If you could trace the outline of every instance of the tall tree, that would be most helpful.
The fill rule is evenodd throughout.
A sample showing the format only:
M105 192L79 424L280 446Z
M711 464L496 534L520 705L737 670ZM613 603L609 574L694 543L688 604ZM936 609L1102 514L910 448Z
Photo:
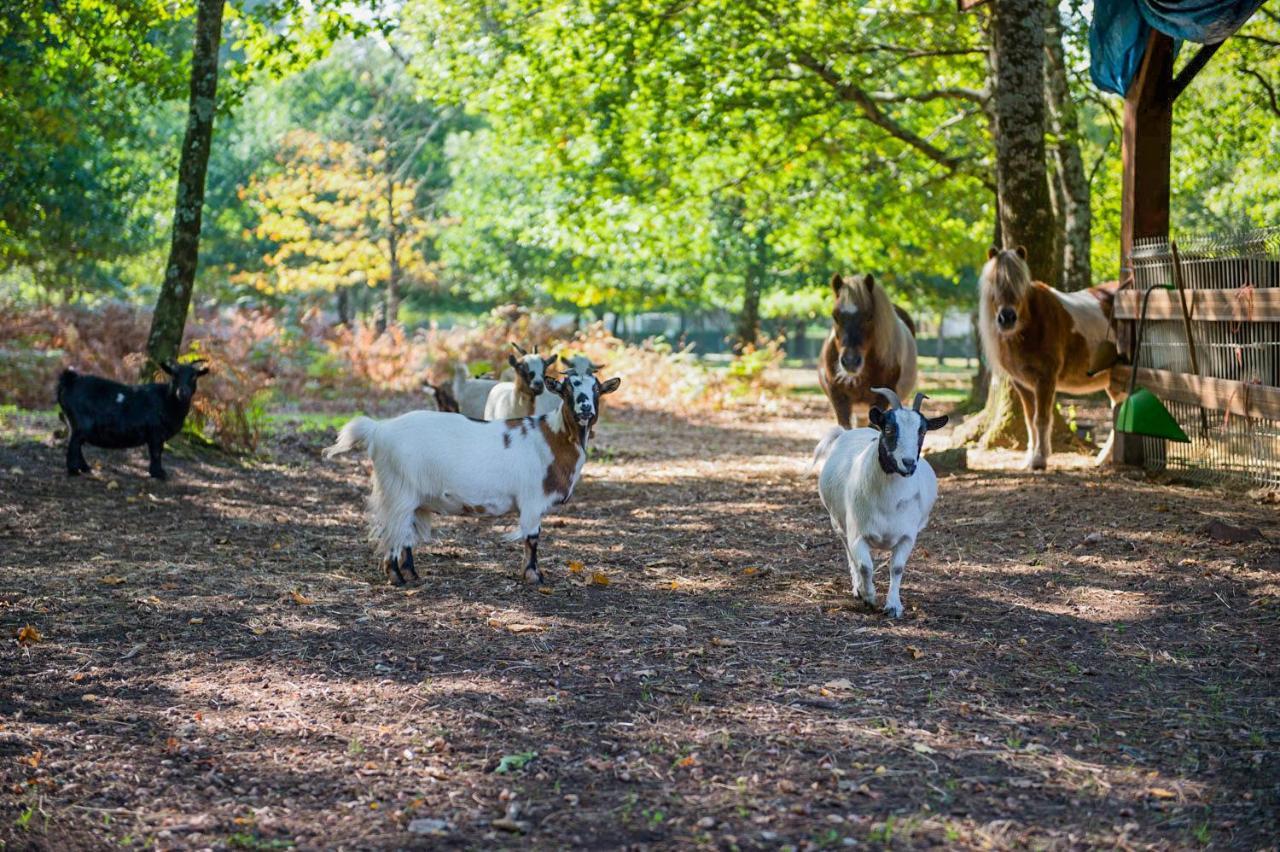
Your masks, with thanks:
M179 353L198 263L199 240L205 191L205 181L211 146L218 78L218 57L225 0L198 0L191 70L188 118L179 165L171 244L162 287L153 316L147 347L149 362L143 372L150 375L157 364L174 359Z
M1044 0L992 0L991 8L989 61L992 93L993 137L996 153L996 176L999 218L1006 246L1025 245L1033 278L1052 283L1060 281L1055 235L1055 225L1046 164L1045 131L1046 125Z
M1050 0L1044 4L1045 22L1045 90L1050 170L1055 213L1059 226L1059 259L1060 279L1047 282L1068 292L1092 286L1091 250L1092 218L1089 180L1085 170L1079 142L1080 130L1078 114L1068 81L1064 45L1064 25L1056 2Z

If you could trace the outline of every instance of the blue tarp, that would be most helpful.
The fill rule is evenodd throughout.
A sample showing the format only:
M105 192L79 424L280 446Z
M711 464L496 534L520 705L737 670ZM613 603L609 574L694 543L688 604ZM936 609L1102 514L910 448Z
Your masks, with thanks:
M1205 44L1221 42L1233 33L1262 5L1263 0L1094 0L1093 20L1090 30L1091 74L1094 84L1102 90L1124 95L1137 72L1152 28L1167 34L1179 41L1185 40Z

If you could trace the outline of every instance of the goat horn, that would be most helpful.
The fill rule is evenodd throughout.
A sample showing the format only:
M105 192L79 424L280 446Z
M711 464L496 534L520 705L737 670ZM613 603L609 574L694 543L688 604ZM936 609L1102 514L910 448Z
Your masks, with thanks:
M878 387L873 387L872 391L888 399L890 403L891 409L901 409L902 405L900 399L894 390L888 388Z
M929 398L927 395L922 392L917 392L913 404L913 411L919 413L922 401Z
M516 350L519 354L524 355L529 354L520 345L513 341L511 341L511 344Z

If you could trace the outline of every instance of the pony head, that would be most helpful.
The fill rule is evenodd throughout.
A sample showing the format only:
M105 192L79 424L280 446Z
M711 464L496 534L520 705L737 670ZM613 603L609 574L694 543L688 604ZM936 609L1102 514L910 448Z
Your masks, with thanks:
M988 259L983 268L980 279L981 310L984 316L990 318L997 332L1010 335L1017 330L1020 320L1025 317L1025 301L1032 282L1030 271L1026 261L1027 253L1025 247L1019 246L1015 249L999 249L993 246L988 250Z
M894 318L892 308L883 289L877 286L871 274L852 276L846 279L837 273L832 278L831 285L835 299L833 313L833 335L838 355L837 372L845 378L857 378L866 362L866 356L876 343L877 327L891 327ZM883 316L876 316L883 311Z

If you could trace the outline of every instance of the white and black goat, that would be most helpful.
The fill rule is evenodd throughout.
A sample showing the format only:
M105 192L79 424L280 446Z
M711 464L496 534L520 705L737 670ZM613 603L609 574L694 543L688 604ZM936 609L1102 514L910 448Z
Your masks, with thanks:
M512 341L512 346L520 355L519 360L513 355L508 355L508 361L516 374L513 381L499 383L489 393L486 401L483 420L504 420L530 416L537 413L537 402L545 389L546 372L559 358L554 354L548 358L538 355L536 345L533 353L529 353ZM542 414L554 407L554 403L546 403Z
M68 475L74 476L91 470L83 455L82 444L111 449L131 448L146 445L149 452L151 477L162 480L167 478L161 462L164 443L180 431L191 406L198 378L210 372L201 359L187 364L164 363L160 366L170 377L169 382L128 385L92 375L83 375L70 368L64 370L58 379L56 397L63 417L70 429L66 458Z
M508 540L524 540L524 580L542 583L536 557L542 518L550 509L569 500L586 459L588 436L598 417L601 396L615 391L621 382L617 377L602 383L594 377L571 374L562 380L546 379L546 386L561 399L562 407L548 415L511 420L484 422L437 412L416 411L382 422L358 416L343 427L335 444L323 450L327 458L364 446L373 462L372 492L369 501L370 533L383 555L383 567L389 580L402 585L406 574L417 580L411 548L430 539L432 514L494 516L516 512L520 520Z
M926 433L946 426L947 415L927 419L919 410L925 395L917 392L912 409L904 409L894 390L876 387L872 390L891 401L888 411L872 406L869 417L872 427L847 430L837 427L821 440L815 451L814 464L824 460L819 482L820 499L830 515L832 526L843 541L855 594L873 608L877 601L874 581L875 565L870 549L890 551L890 584L884 611L894 617L901 617L900 585L904 569L920 532L927 524L937 493L937 480L931 465L919 456Z

